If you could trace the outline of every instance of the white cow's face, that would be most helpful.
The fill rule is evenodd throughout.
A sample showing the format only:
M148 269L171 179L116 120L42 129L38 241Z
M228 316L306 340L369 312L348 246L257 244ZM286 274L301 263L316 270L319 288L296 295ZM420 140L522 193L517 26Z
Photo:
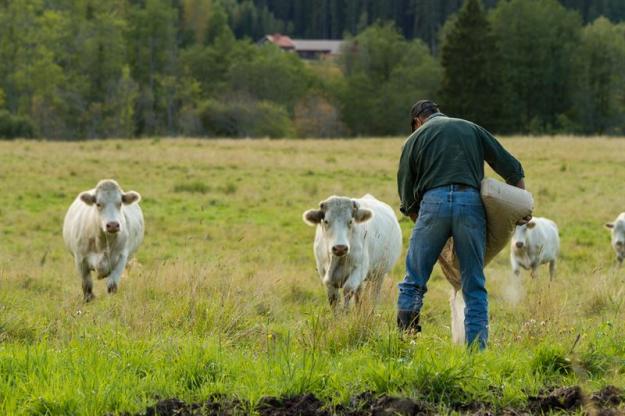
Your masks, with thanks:
M606 224L606 227L611 230L612 240L612 245L620 262L625 258L625 220L618 220L613 223Z
M517 225L514 233L511 240L511 246L514 251L518 253L522 253L527 250L528 242L528 233L537 225L533 220L528 223L523 225Z
M121 210L123 204L130 204L140 201L140 196L137 192L131 191L124 193L116 182L112 180L99 181L94 193L84 192L80 195L80 199L88 205L96 207L99 216L100 226L103 232L111 234L115 234L121 231L124 223Z
M323 236L331 250L333 255L340 257L344 256L349 253L352 230L354 224L368 221L373 216L373 212L367 209L360 208L358 203L350 198L340 197L332 197L320 203L320 209L316 210L308 210L303 214L304 221L310 225L320 225Z

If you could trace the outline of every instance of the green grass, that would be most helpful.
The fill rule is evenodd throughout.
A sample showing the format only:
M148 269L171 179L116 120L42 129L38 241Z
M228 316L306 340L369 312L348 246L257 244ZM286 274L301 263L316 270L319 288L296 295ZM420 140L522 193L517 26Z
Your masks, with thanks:
M546 386L578 384L590 392L610 383L625 388L625 269L618 270L604 225L624 209L623 176L625 141L601 139L545 139L513 138L503 143L522 160L536 203L536 214L556 220L561 230L562 256L556 281L550 282L545 268L534 281L523 272L523 301L516 306L508 303L505 290L511 273L506 250L487 269L491 311L491 343L486 353L472 354L450 343L448 285L437 268L433 274L424 311L424 333L416 339L399 337L393 325L397 282L404 276L401 260L383 286L381 301L375 312L333 317L315 269L312 248L314 230L303 223L301 213L332 194L359 196L368 192L397 207L394 177L402 140L246 141L151 140L66 143L14 141L0 144L0 414L99 414L141 410L159 398L174 396L198 401L220 392L254 403L263 396L310 392L338 404L367 390L425 399L444 411L454 404L485 400L499 407L523 405L528 397ZM147 233L133 269L122 278L119 294L107 296L104 281L95 282L96 301L83 304L80 283L60 234L65 211L75 196L106 177L116 178L125 189L141 192ZM406 244L410 222L401 220Z

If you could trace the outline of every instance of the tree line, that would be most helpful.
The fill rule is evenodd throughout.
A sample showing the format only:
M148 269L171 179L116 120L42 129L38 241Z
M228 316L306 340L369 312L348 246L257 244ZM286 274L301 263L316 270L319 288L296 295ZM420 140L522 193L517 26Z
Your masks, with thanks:
M406 135L409 125L407 114L412 103L422 97L434 98L449 115L466 117L500 133L537 133L624 134L625 126L625 25L604 17L592 18L602 10L615 21L622 17L623 8L613 1L515 0L482 2L478 0L404 1L351 1L121 0L0 0L0 137L38 137L56 139L159 136L240 137L314 137ZM341 32L347 37L340 59L306 62L271 45L259 45L254 42L264 34L279 31L310 37L335 37ZM406 30L408 21L420 30L439 21L429 29L436 42L436 47L424 36Z
M306 38L339 39L348 34L355 35L368 26L379 21L393 21L403 36L409 39L420 38L436 53L439 41L438 32L450 16L458 11L464 4L463 0L265 0L247 0L241 1L231 0L227 3L231 22L237 36L257 38L266 33L279 32L298 37ZM615 22L625 21L625 3L621 0L559 0L560 4L579 13L585 24L603 16ZM483 4L489 9L506 0L483 0Z

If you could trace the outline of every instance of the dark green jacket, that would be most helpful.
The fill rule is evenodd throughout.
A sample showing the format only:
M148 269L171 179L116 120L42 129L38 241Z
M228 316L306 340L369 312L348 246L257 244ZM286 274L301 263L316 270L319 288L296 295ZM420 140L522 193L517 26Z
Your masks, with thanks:
M426 122L409 137L404 144L397 176L398 189L401 202L400 209L403 214L418 213L420 199L427 190L441 186L453 184L463 184L479 189L481 181L484 177L484 160L508 183L514 185L524 177L524 172L520 162L504 149L501 145L488 131L477 125L465 120L447 117L439 112L429 117Z

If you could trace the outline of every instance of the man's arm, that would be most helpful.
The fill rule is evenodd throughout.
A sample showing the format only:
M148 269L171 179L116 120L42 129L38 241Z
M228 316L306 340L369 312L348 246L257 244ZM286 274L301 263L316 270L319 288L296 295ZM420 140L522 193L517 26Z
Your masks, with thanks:
M402 153L400 157L399 166L397 174L397 180L398 192L400 200L400 211L405 215L410 217L415 222L418 213L417 202L414 197L414 186L417 179L414 170L412 160L412 154L414 146L414 141L409 138L403 146Z
M532 215L527 215L529 216L524 217L518 221L517 220L517 225L522 225L526 224L531 221L532 217ZM515 187L525 190L525 184L524 179L522 179L514 185L517 186Z
M484 149L484 156L487 163L500 175L505 179L508 184L512 185L525 190L524 173L521 163L515 158L498 142L494 136L484 129L478 126L479 131L481 136ZM516 225L523 225L528 223L532 218L531 214L519 220Z
M491 168L505 180L509 184L525 190L524 177L524 172L521 163L514 157L499 143L495 137L486 130L476 125L481 139L484 151L484 158Z

